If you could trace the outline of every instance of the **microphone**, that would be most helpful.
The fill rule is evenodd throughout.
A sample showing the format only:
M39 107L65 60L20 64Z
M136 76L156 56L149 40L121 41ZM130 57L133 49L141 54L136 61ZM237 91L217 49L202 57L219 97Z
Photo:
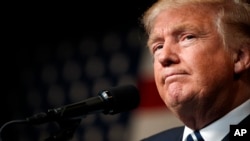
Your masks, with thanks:
M139 105L140 99L139 91L138 90L135 86L131 85L127 85L123 86L115 87L98 92L98 96L89 98L85 100L75 103L63 106L58 108L50 109L46 112L39 113L27 118L26 119L27 122L33 124L41 124L47 122L58 121L66 119L73 119L80 118L86 115L96 113L100 113L109 114L113 115L121 112L125 112L131 110L135 108Z

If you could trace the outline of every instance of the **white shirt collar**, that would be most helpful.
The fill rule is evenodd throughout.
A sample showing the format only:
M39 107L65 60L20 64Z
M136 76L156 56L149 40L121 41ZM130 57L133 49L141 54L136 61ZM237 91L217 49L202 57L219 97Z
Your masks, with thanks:
M250 99L247 100L247 101L242 104L231 111L227 114L221 118L212 123L199 131L204 140L213 141L221 141L229 132L230 125L233 125L238 124L245 118L250 114ZM188 135L194 131L186 126L185 127L183 136L182 141L185 141Z

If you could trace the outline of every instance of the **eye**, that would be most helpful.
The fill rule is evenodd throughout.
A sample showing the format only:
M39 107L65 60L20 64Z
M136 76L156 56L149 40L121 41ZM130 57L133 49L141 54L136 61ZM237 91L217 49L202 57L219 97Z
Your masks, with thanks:
M180 35L179 42L182 47L186 47L191 45L194 44L197 38L194 34L185 34L181 36Z
M197 37L193 34L187 33L181 33L183 34L179 34L177 37L178 41L188 41L196 38Z
M184 40L190 40L195 38L195 36L191 34L184 36Z
M153 54L156 54L154 53L163 48L163 46L164 45L161 44L153 46L152 51Z

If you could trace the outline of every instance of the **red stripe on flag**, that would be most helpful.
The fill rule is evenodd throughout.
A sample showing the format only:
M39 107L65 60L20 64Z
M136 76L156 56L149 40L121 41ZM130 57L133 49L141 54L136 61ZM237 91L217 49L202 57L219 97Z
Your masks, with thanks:
M157 90L154 79L149 79L143 80L142 78L140 81L139 79L138 88L141 96L141 100L139 108L148 109L162 107L166 107L166 106L160 97Z

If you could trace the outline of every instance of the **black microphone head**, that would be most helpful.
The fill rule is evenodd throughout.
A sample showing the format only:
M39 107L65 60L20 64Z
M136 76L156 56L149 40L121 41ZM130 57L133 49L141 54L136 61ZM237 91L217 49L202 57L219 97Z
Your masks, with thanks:
M106 114L117 114L117 113L129 111L134 109L139 106L140 100L140 96L139 91L135 86L131 85L123 85L125 86L121 86L108 89L100 92L99 94L106 102L107 106L103 113Z

